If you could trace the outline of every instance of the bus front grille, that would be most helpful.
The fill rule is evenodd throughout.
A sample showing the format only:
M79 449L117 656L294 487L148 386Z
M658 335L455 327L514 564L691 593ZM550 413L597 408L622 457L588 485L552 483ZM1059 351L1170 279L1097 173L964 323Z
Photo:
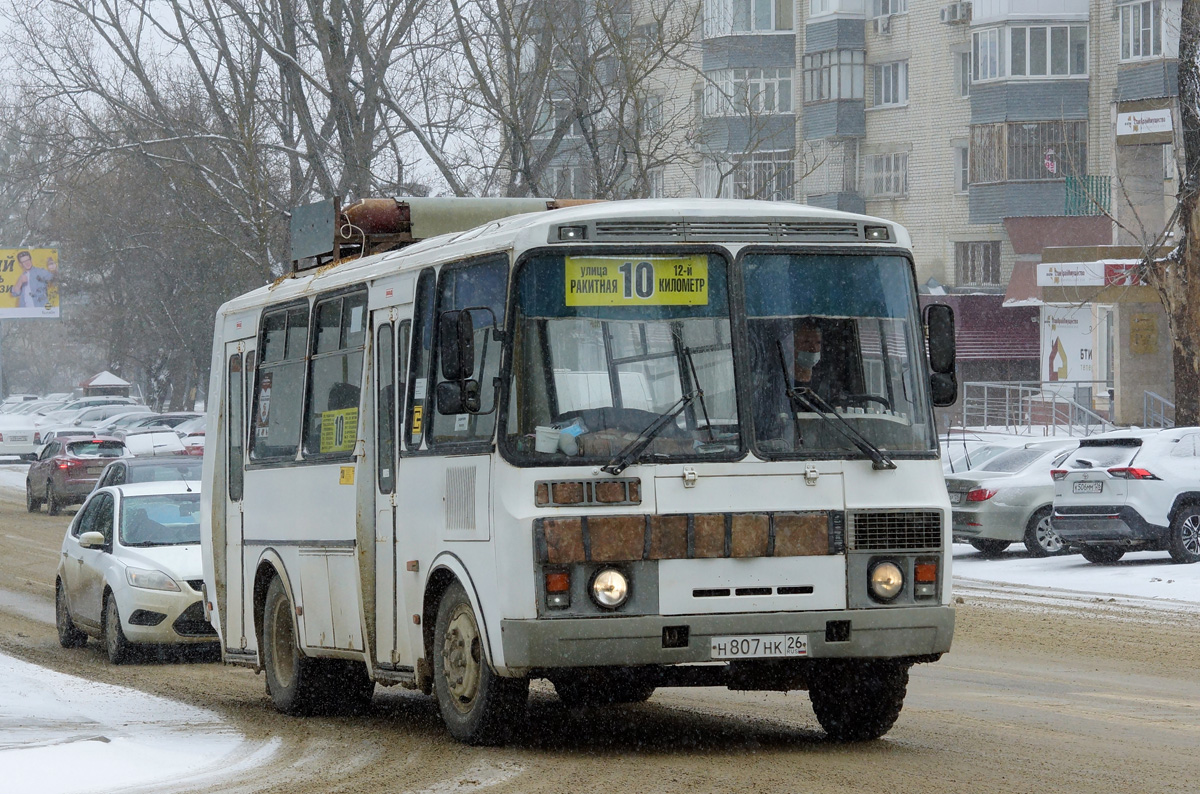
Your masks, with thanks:
M942 545L942 527L943 517L941 511L907 511L858 512L850 514L850 526L849 549L857 550L941 549Z
M839 221L802 221L787 219L747 221L712 221L658 220L636 221L618 220L596 222L594 238L598 241L712 241L835 241L864 239L861 227L858 223Z

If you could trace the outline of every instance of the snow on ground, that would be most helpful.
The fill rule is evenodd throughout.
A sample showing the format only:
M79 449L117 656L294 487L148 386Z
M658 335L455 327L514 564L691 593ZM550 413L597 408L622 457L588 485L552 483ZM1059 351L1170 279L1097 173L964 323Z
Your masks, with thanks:
M1011 591L1014 587L1040 591L1068 592L1083 595L1132 599L1145 606L1160 604L1163 608L1179 608L1189 604L1200 604L1200 564L1180 565L1173 563L1165 551L1128 553L1116 564L1100 565L1089 563L1077 554L1044 558L1029 557L1021 544L1013 544L1008 552L997 558L986 558L966 543L953 546L953 576L956 589L1000 585Z
M29 467L29 463L0 463L0 488L16 491L23 495L25 490L25 480ZM12 458L0 458L0 461L13 460Z
M71 794L143 787L149 790L173 790L185 785L216 781L261 762L275 751L275 743L254 746L228 727L212 712L132 690L57 673L4 655L0 655L0 766L4 775L3 790Z

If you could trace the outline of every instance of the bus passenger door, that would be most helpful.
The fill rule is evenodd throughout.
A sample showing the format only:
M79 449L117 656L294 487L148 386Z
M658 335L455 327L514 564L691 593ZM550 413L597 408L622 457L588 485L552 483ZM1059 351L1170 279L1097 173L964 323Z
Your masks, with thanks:
M246 418L253 351L246 350L252 340L242 340L226 344L226 422L227 436L224 440L226 453L225 526L225 575L226 591L224 603L226 625L224 638L225 646L231 649L246 649L243 539L244 535L243 500L244 484L244 454L247 437ZM220 439L214 439L214 443L222 443Z
M401 619L407 612L401 585L406 558L404 545L397 534L398 421L405 393L404 382L410 322L407 316L411 307L393 306L375 311L373 316L375 384L376 391L375 444L375 566L376 659L381 663L407 667L413 664L409 636Z

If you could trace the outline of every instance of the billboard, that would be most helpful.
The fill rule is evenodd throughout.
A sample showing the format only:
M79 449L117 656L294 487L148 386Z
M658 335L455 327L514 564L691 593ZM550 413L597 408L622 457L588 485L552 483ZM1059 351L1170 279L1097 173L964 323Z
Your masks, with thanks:
M58 281L58 249L38 248L18 248L14 249L0 249L0 319L35 318L56 318L60 317Z
M1042 308L1042 325L1041 344L1042 358L1041 377L1043 384L1066 381L1092 381L1095 377L1093 362L1093 323L1091 306L1045 304Z

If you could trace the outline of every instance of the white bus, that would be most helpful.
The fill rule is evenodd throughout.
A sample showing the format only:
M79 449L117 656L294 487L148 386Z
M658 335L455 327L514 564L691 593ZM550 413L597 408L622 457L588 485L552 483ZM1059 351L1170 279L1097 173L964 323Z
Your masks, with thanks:
M885 734L900 713L911 664L937 660L952 643L949 511L932 408L955 401L953 315L941 305L919 314L910 240L904 228L885 220L789 204L697 199L601 203L514 216L391 251L292 275L225 303L216 320L202 493L206 600L226 661L265 671L269 696L284 713L306 713L321 703L363 704L379 682L433 693L451 735L470 743L496 742L523 713L530 679L547 678L566 703L646 700L657 687L724 686L737 690L807 689L824 730L846 740Z

